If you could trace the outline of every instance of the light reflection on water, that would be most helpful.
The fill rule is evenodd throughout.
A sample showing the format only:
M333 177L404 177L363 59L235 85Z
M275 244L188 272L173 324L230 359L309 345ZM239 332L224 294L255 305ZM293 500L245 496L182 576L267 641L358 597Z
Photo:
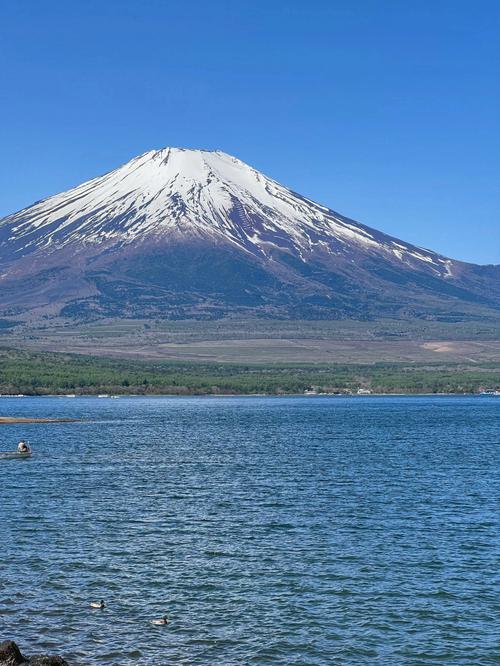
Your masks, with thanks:
M13 448L21 435L35 443L33 460L0 462L0 638L14 638L25 652L57 652L76 664L150 664L289 664L495 664L495 618L500 611L495 580L498 553L497 492L500 399L488 398L317 398L123 398L119 400L35 398L1 400L0 411L16 415L81 417L83 423L0 426L1 449ZM153 627L149 621L167 611L172 622L166 627ZM103 612L89 609L89 602L103 597L109 605Z

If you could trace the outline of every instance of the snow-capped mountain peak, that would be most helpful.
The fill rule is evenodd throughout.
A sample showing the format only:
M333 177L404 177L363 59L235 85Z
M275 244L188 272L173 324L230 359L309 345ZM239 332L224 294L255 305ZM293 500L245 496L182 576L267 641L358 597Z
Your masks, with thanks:
M469 313L499 310L500 268L467 265L393 238L347 218L292 191L238 159L220 151L165 148L144 153L112 171L0 220L0 315L33 321L38 317L89 320L101 317L151 318L270 317L298 319L397 317L446 317L452 312L468 318Z
M165 148L146 152L114 170L61 194L50 197L1 221L0 229L11 229L6 242L14 243L18 252L23 253L41 248L56 250L68 246L125 244L141 242L146 239L175 237L210 238L216 242L231 242L247 252L265 255L275 248L290 251L304 259L315 247L331 253L349 253L352 249L387 254L401 262L426 262L438 274L447 275L451 272L450 262L436 254L395 240L348 219L295 193L236 158L223 152L177 148Z

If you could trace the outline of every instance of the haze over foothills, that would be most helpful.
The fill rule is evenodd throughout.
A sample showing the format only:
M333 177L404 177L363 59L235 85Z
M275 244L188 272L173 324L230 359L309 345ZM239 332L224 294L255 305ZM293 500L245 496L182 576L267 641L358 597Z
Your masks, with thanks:
M156 147L179 146L225 151L310 199L380 231L454 259L483 264L500 262L499 138L498 27L500 8L497 2L464 3L315 2L307 6L302 2L206 3L194 1L188 5L151 0L145 9L140 3L107 2L65 3L57 1L5 3L0 7L2 158L0 166L0 216L10 214L38 200L73 187Z

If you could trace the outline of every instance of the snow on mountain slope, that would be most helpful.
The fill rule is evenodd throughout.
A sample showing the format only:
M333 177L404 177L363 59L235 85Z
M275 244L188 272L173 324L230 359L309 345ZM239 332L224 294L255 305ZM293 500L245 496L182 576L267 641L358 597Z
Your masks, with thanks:
M87 320L100 317L218 318L227 316L297 318L453 317L457 320L491 309L498 311L500 303L500 267L481 267L458 262L391 237L349 219L294 192L224 152L167 148L142 154L117 169L63 193L51 197L0 220L0 316L43 319L61 316Z
M334 254L343 253L351 247L365 251L380 252L403 263L424 264L438 275L447 276L452 272L452 262L432 252L409 245L346 219L330 210L298 195L237 159L222 152L167 148L145 153L113 171L61 194L53 196L2 220L0 229L10 230L2 245L15 244L18 256L38 248L55 249L73 245L138 243L147 238L177 236L196 238L211 238L217 241L230 242L249 252L265 254L272 246L290 250L304 258L315 245Z

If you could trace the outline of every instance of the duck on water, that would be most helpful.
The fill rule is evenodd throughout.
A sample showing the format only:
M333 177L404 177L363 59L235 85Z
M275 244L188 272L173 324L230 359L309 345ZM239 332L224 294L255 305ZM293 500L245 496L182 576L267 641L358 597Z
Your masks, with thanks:
M105 607L106 609L106 603L102 599L98 602L91 602L90 605L91 608L103 610Z
M167 615L164 615L162 618L158 619L154 619L150 622L154 625L167 625L169 621Z
M168 617L165 613L161 618L151 620L151 624L155 625L164 626L170 623ZM90 602L90 607L93 609L103 610L108 606L102 598L100 601L96 601Z

